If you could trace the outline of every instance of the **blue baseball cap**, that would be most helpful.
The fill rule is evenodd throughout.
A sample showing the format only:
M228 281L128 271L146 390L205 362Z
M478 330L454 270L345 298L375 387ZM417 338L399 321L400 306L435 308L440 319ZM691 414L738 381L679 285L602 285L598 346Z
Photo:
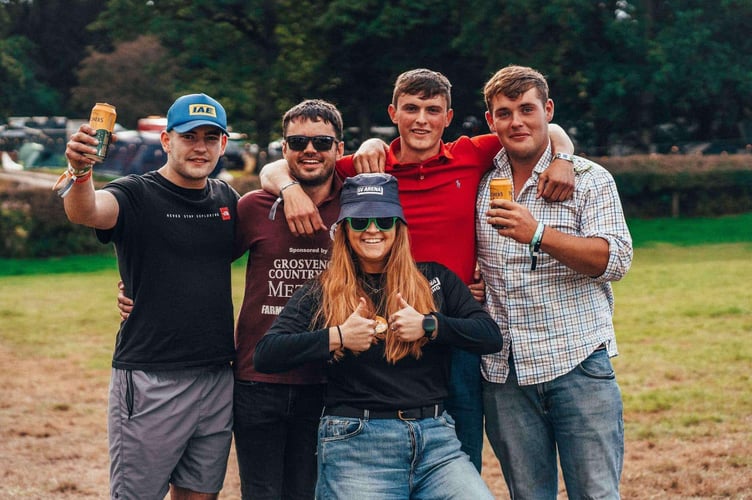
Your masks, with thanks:
M368 173L346 178L343 185L340 198L341 208L337 223L348 217L357 218L386 217L396 217L406 224L405 218L399 197L397 179L390 174L380 173Z
M203 125L210 125L218 127L227 135L227 125L226 112L220 103L208 95L202 93L185 95L177 99L168 110L166 131L174 130L179 133L184 133Z

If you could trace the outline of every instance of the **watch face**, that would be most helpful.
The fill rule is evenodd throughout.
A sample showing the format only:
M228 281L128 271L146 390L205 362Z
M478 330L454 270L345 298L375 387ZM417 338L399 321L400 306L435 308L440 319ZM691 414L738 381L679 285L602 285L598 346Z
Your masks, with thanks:
M429 335L435 331L436 327L436 318L431 315L425 315L422 324L425 334Z

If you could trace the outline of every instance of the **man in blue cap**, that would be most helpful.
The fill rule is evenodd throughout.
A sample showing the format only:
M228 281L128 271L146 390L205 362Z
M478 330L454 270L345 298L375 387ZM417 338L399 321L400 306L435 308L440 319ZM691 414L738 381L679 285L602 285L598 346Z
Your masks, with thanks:
M70 221L95 228L101 243L114 243L125 294L133 298L135 304L129 318L121 323L115 346L110 387L108 426L110 445L110 490L112 498L162 499L169 489L173 499L216 499L223 484L232 435L233 375L230 362L234 359L233 314L231 291L231 265L238 193L223 181L209 178L227 144L227 115L219 102L204 94L190 94L178 98L168 111L166 130L161 133L161 143L168 159L157 171L120 178L95 191L90 172L94 162L83 154L95 152L95 131L87 124L82 125L67 144L66 155L72 172L86 172L76 179L63 201Z

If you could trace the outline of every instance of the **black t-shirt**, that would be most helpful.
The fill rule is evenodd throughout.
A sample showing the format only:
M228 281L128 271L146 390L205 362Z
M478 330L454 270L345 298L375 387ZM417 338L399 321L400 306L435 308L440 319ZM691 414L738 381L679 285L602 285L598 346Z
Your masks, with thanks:
M119 216L115 227L105 231L98 230L97 235L102 243L115 243L121 277L126 285L125 294L134 299L134 308L129 318L122 323L118 333L112 367L124 369L159 370L204 366L229 362L234 358L233 311L231 288L231 267L238 195L226 182L210 179L204 189L184 189L175 185L155 171L140 176L132 175L118 179L103 188L114 194L119 206Z
M422 357L418 360L409 356L392 365L384 358L384 342L379 342L366 351L358 354L347 351L344 358L327 364L328 382L326 400L326 406L346 405L372 410L404 409L439 403L447 398L451 347L458 347L475 353L491 353L501 350L502 339L497 325L474 298L459 277L441 264L424 262L418 266L430 283L438 309L438 337L424 346ZM310 331L309 325L321 299L320 284L316 281L307 284L295 293L268 332L257 346L254 360L257 370L273 372L287 369L298 364L314 360L330 361L328 325L318 325L321 329Z

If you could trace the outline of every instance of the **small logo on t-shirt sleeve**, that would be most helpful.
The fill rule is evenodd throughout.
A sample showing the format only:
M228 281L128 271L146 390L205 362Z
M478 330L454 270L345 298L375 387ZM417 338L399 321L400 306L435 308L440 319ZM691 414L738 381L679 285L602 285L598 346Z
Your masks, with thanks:
M231 220L231 215L228 207L220 207L219 210L222 220L225 221Z

